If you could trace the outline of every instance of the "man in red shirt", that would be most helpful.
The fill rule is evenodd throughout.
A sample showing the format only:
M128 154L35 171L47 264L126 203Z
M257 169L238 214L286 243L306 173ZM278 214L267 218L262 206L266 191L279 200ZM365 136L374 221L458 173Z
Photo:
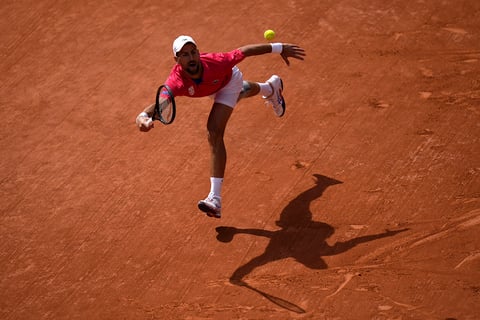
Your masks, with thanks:
M284 114L286 105L282 95L283 83L279 76L273 75L264 83L244 81L242 73L236 65L247 57L271 53L278 53L289 66L289 58L304 60L305 53L304 49L294 44L280 43L246 45L232 51L223 53L200 53L195 42L191 37L183 35L174 40L173 47L173 52L176 63L165 82L170 88L174 96L206 97L211 96L214 101L207 123L208 139L211 151L211 190L206 199L199 201L198 207L209 216L219 218L221 217L221 191L226 163L226 151L223 138L226 125L236 104L239 99L261 94L266 103L272 106L275 114L280 117ZM136 122L141 131L149 131L153 126L152 118L155 104L147 106L137 117Z

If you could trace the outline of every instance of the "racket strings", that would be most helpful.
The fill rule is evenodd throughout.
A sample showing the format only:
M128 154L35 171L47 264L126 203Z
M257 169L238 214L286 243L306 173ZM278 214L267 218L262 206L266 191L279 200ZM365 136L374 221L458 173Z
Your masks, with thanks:
M160 120L163 124L168 124L172 123L175 117L175 101L172 93L166 85L162 85L157 92L156 102L154 116L153 120Z

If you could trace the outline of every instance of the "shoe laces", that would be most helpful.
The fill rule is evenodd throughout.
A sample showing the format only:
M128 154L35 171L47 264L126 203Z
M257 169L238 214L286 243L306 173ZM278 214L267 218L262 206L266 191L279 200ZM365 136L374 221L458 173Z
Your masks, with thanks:
M221 197L211 194L209 194L207 198L206 199L206 200L215 204L216 205L220 206L221 204Z

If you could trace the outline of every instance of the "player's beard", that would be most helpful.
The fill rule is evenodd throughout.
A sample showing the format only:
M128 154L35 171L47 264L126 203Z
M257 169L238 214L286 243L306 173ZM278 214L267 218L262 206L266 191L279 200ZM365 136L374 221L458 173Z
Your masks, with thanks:
M189 61L187 68L186 67L186 72L193 76L198 75L198 74L200 71L200 63L196 61L191 61L190 63Z

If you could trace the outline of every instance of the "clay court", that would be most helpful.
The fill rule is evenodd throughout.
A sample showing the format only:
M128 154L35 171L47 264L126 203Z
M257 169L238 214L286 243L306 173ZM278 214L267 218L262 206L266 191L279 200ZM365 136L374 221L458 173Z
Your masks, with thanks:
M323 0L231 1L19 1L7 0L0 3L0 154L0 319L479 319L480 310L480 2L474 0L438 1ZM228 51L246 44L264 42L263 31L276 30L276 41L295 43L306 49L306 61L293 60L288 68L279 56L270 54L246 59L239 66L247 80L263 81L278 73L285 83L286 115L277 119L258 96L238 103L224 134L228 153L221 219L209 218L198 210L196 203L207 195L210 185L206 122L213 100L178 97L176 122L168 126L159 123L148 133L138 131L134 119L153 98L173 65L171 43L180 33L193 36L202 52Z

